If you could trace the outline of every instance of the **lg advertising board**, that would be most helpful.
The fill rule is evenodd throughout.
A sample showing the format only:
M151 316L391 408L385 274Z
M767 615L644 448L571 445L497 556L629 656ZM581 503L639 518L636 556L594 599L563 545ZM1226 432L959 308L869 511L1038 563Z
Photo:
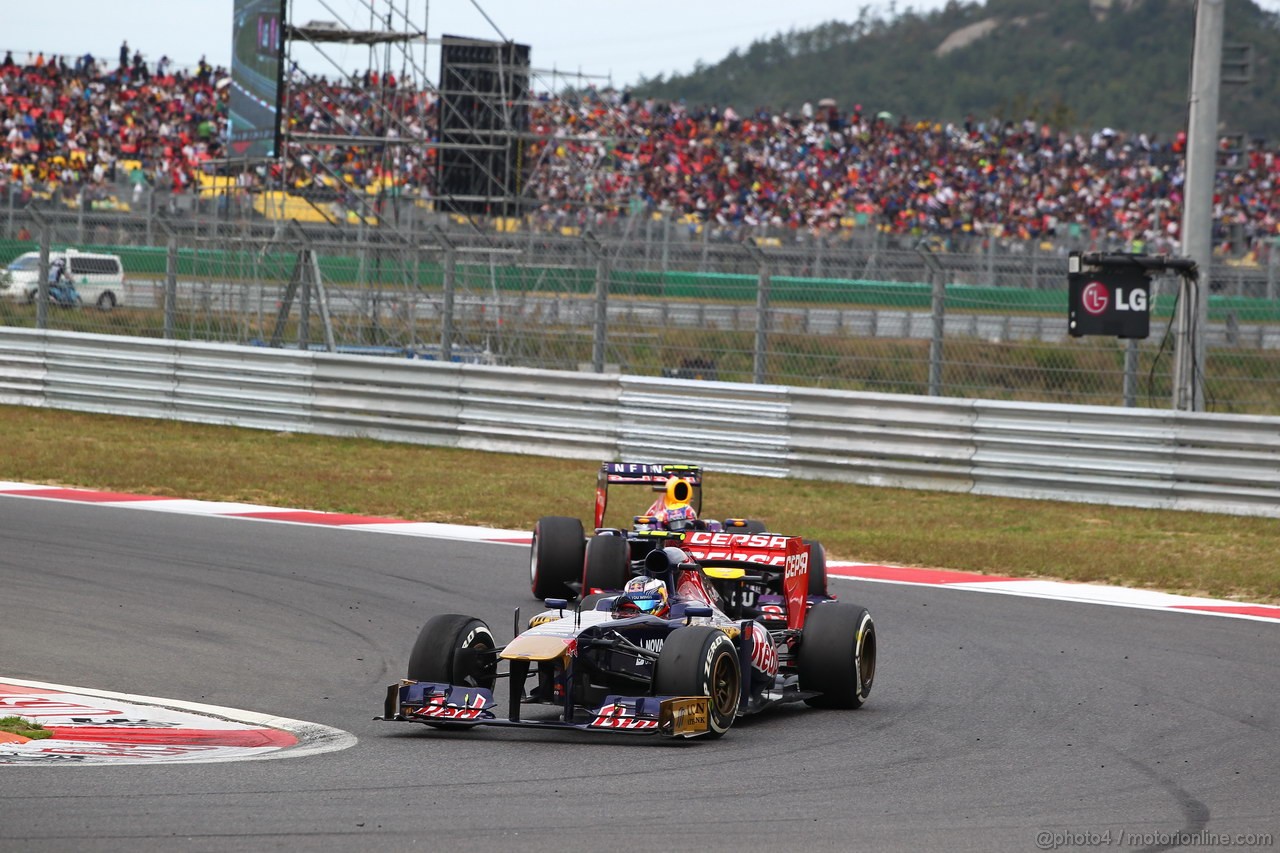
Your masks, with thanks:
M1098 335L1143 339L1149 337L1150 301L1150 279L1141 269L1109 269L1094 271L1085 271L1069 274L1069 332L1071 336Z

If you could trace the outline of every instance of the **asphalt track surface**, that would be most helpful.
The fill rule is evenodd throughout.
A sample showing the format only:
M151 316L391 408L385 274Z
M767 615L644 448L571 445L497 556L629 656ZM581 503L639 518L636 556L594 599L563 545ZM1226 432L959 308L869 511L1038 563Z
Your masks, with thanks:
M531 614L525 548L0 497L0 675L208 703L318 722L354 733L360 742L344 751L289 759L181 766L0 768L0 851L316 850L572 851L593 849L1032 850L1049 846L1168 849L1188 835L1280 834L1280 626L1264 622L832 579L833 592L870 608L880 633L879 669L869 704L853 712L794 708L739 722L720 742L666 743L649 738L497 730L445 733L412 724L375 722L385 686L401 676L417 629L430 614L459 611L488 620L500 641L510 637L513 608Z

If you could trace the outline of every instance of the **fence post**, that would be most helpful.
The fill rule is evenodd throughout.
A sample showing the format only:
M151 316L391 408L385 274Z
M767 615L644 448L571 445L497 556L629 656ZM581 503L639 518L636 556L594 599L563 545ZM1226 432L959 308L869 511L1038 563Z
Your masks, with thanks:
M312 288L310 269L310 250L305 242L298 252L296 264L300 287L299 304L298 346L300 351L310 351L310 319Z
M1266 295L1267 301L1274 301L1276 297L1276 290L1277 274L1280 270L1280 238L1271 240L1268 255Z
M175 337L177 289L177 267L178 255L176 234L166 221L159 220L158 224L166 238L166 269L163 296L163 336L167 341Z
M644 270L651 270L651 256L652 234L653 217L650 215L646 217L645 226L644 249ZM664 219L667 213L663 211Z
M363 209L357 211L359 218L357 237L357 288L363 290L368 287L367 276L367 266L366 249L367 245L366 234L366 217Z
M49 258L51 242L51 228L50 224L42 212L33 205L28 208L36 224L39 235L39 267L38 271L36 324L38 329L47 330L48 326L48 305L49 297L48 280L50 263Z
M210 237L214 245L217 245L219 241L220 226L219 221L219 196L215 195L209 202L210 208ZM200 199L198 193L193 193L192 204L198 207Z
M770 270L767 257L753 242L742 244L758 265L758 281L757 286L755 340L753 350L753 383L764 384L766 376L770 295Z
M607 253L596 237L588 231L583 234L589 254L594 256L596 263L593 315L592 371L600 375L604 372L607 337L607 317L610 270Z
M332 353L336 351L336 344L333 332L331 316L329 310L329 304L319 263L318 255L312 245L307 251L310 263L309 268L311 276L311 282L314 287L319 306L326 346L326 351Z
M440 362L448 363L452 361L452 353L454 334L454 315L456 259L456 247L439 225L433 227L437 238L444 248L441 316Z
M662 273L665 275L669 270L670 236L671 228L671 220L669 216L663 219L662 266Z
M1137 372L1139 357L1138 343L1136 339L1127 339L1124 360L1123 393L1123 406L1130 408L1136 407L1137 391L1138 385Z
M921 241L917 246L916 251L928 268L931 285L931 320L932 324L929 353L928 382L928 396L942 396L942 376L943 348L945 332L945 272L926 241Z
M703 273L707 272L709 249L710 219L704 219L701 224L701 234L702 240L700 264L699 265L699 272Z

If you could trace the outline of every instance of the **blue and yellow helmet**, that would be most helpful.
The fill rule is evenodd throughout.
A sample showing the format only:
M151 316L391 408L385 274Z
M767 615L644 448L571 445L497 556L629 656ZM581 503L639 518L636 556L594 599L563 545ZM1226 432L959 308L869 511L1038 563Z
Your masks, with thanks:
M642 614L664 617L669 613L670 608L666 584L659 579L640 576L628 581L623 592L615 601L612 614L619 619Z

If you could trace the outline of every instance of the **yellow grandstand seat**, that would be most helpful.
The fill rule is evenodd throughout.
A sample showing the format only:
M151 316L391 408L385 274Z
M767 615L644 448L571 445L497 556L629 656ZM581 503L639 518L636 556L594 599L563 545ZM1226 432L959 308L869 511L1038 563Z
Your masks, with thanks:
M348 224L356 225L360 223L362 217L355 211L350 210L346 212L346 220ZM378 218L374 215L364 216L364 220L367 225L374 226L378 225Z
M270 191L253 196L253 208L265 218L275 220L286 220L295 219L300 222L315 223L323 223L331 221L325 213L310 204L306 199L279 191Z

